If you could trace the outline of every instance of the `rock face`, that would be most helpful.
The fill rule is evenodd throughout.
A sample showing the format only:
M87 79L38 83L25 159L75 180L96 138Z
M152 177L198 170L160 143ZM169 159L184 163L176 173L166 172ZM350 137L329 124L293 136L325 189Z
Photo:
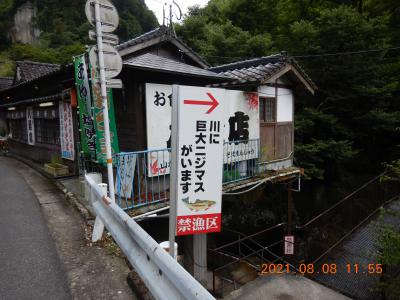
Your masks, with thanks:
M12 43L16 43L18 42L26 44L35 44L40 36L40 31L34 21L37 15L37 6L30 1L28 1L19 7L14 17L14 25L10 31L10 35Z

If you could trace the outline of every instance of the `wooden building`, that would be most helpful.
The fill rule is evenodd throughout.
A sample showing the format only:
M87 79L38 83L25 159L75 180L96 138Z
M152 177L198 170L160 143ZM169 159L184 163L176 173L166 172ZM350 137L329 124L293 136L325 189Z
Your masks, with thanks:
M170 91L173 84L227 88L231 96L229 104L236 103L227 114L226 136L227 148L225 152L224 163L231 171L234 164L238 177L226 179L234 182L228 190L236 189L257 182L260 178L260 172L267 170L292 170L296 176L301 171L293 166L295 97L307 92L314 93L316 87L297 62L284 53L210 68L207 62L191 49L166 26L162 26L156 29L121 44L117 48L123 59L123 68L119 77L123 83L123 89L113 89L117 133L121 152L131 152L144 151L148 153L155 149L169 149L168 139L170 132ZM73 129L73 145L75 149L73 156L62 160L68 166L71 174L78 174L78 168L82 164L79 152L79 124L75 104L75 89L74 70L72 65L64 66L32 62L17 62L15 76L11 85L5 83L0 91L0 111L6 119L9 134L9 143L12 152L41 163L50 162L53 157L61 154L60 103L72 103ZM237 125L235 120L238 116L244 118L246 134L237 137L227 132ZM160 168L149 161L149 170L144 171L143 176L147 177L146 182L159 172ZM27 113L32 112L33 131L29 132ZM150 107L152 103L157 104L157 111ZM34 141L29 139L29 134L34 134ZM164 165L169 164L165 159Z

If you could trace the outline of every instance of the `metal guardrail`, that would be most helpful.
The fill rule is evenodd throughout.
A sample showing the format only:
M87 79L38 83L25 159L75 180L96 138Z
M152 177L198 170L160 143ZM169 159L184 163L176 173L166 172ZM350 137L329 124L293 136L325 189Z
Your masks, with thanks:
M91 204L96 214L101 220L130 262L150 291L156 299L216 299L198 282L176 261L148 234L128 215L116 204L112 202L89 176L85 174L85 179L89 192Z
M169 200L170 180L170 158L171 148L147 150L132 152L123 152L115 155L115 160L117 169L116 176L116 202L125 210L136 208ZM258 138L245 141L224 142L224 155L223 184L233 183L256 176L260 173L259 165L260 145Z

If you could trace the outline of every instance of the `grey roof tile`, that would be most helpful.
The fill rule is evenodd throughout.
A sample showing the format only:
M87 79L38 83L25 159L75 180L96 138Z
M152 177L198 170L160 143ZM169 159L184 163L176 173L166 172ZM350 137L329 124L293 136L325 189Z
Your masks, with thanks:
M56 64L45 63L29 61L18 61L16 62L17 68L21 69L20 70L20 80L19 80L13 84L15 84L20 83L26 81L30 81L53 72L60 70L60 65Z
M184 74L191 75L197 77L201 77L219 79L231 80L232 79L224 75L220 75L210 71L170 59L152 54L148 53L135 57L124 61L124 65L140 69L155 70L162 72L180 74Z
M0 91L8 88L12 85L13 81L13 78L9 77L0 77Z
M284 53L241 61L209 68L209 70L218 73L218 74L228 76L237 79L228 85L234 85L240 83L249 83L260 82L266 80L290 64L296 68L296 69L315 90L316 86L310 78L301 67L293 58L288 56ZM216 84L216 86L223 85L227 85L225 84Z

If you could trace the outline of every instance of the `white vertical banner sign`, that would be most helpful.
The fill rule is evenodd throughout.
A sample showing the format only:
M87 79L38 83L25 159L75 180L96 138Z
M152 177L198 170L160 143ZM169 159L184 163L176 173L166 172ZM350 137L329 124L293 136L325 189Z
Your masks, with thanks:
M59 104L60 131L61 154L62 158L68 159L70 160L74 160L75 156L74 139L73 128L72 113L71 104L65 101L60 101Z
M27 107L26 110L27 131L27 136L28 144L31 145L35 145L35 132L34 123L33 108L31 107Z
M222 173L223 161L223 139L224 131L223 122L225 114L225 90L221 89L184 86L174 86L173 93L172 147L171 206L171 224L176 235L188 235L212 232L219 232L221 228ZM171 242L171 232L170 230L170 244Z
M118 166L117 170L115 187L116 193L125 199L130 199L132 196L133 181L136 164L137 154L128 153L122 153L116 157L117 161L117 166Z

